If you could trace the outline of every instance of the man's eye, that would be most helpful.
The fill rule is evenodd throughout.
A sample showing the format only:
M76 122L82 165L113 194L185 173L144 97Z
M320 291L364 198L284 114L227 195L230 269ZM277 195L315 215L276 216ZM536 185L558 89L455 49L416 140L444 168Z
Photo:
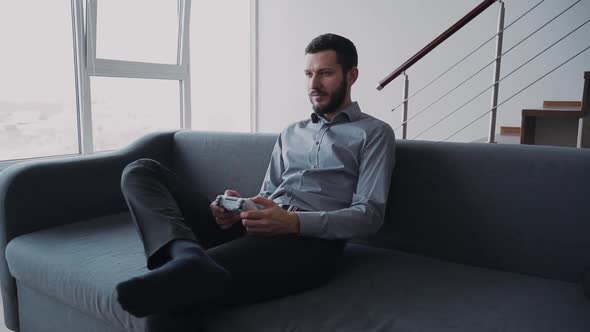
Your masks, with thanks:
M329 76L333 73L332 72L326 71L324 72L322 72L321 75L324 76Z
M307 77L311 77L312 75L310 72L306 72L305 75Z

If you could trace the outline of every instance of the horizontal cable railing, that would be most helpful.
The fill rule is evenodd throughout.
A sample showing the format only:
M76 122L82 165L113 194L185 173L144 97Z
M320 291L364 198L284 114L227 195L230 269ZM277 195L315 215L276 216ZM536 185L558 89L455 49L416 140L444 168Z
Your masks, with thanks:
M553 22L583 0L578 0L569 6L553 17L548 21L530 33L525 37L500 55L489 62L467 78L444 94L440 96L431 103L416 113L411 117L401 123L401 125L396 128L396 130L417 117L432 107L462 86L471 80L480 73L491 65L494 64L497 59L502 57L509 53L544 28ZM490 88L494 86L492 85Z
M524 91L587 50L587 47L581 51L504 101L498 103L499 90L500 82L505 80L580 29L590 23L590 19L579 25L527 60L509 73L502 77L500 68L502 58L518 47L583 1L576 0L516 43L507 50L502 53L503 33L520 20L528 15L545 1L539 0L504 28L505 3L501 0L483 2L412 57L378 84L379 90L398 76L403 74L405 78L402 101L391 110L392 112L403 105L402 123L395 130L403 128L401 137L405 139L407 135L407 126L409 122L420 116L478 75L492 64L494 65L492 84L416 135L412 139L418 138L438 125L491 89L492 95L491 107L483 114L445 139L445 141L453 137L486 115L490 113L490 124L488 142L495 143L496 114L499 107ZM406 71L428 53L450 36L448 33L454 33L478 15L491 6L494 2L498 2L498 25L496 33L426 84L409 96L409 77ZM455 86L438 97L408 118L408 101L421 93L461 64L494 39L496 40L495 56L492 60Z
M427 88L433 84L472 55L478 51L483 47L496 38L499 34L504 32L520 20L527 15L546 0L541 0L532 7L526 11L508 25L502 30L496 33L488 39L482 43L476 48L443 72L436 77L417 91L411 95L406 99L403 100L390 111L394 111L406 102L418 95ZM490 64L494 62L492 61Z
M512 95L508 98L497 105L496 108L502 105L529 88L564 65L580 55L590 49L590 45L589 45L562 63L523 88L516 93ZM443 140L442 143L453 137L482 118L494 110L489 110L484 113L472 121Z
M577 31L590 22L590 19L589 19L547 47L506 75L485 89L451 112L435 123L419 133L411 139L415 139L436 126L461 109L469 104L474 100L489 90L496 84L511 76L513 74L556 45L565 39L572 34ZM496 109L499 105L495 106Z

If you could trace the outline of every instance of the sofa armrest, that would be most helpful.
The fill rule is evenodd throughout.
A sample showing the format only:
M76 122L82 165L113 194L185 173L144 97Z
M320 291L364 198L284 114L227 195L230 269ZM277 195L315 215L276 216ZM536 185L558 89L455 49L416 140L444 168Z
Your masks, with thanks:
M10 167L0 173L0 245L2 252L0 256L0 276L6 325L12 329L18 328L18 320L15 283L9 272L4 254L8 242L17 236L39 230L124 211L127 209L120 188L121 172L128 163L140 158L152 158L170 166L172 162L172 145L174 132L160 132L144 136L127 147L116 151L84 156L71 157L51 160L43 160L27 162Z

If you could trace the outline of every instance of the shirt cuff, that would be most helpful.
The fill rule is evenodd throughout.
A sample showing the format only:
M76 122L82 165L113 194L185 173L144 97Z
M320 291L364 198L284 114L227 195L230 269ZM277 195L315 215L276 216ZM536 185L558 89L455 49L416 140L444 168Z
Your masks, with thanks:
M299 221L299 228L301 236L314 237L321 237L325 230L327 214L323 211L306 212L300 211L294 212L298 215Z

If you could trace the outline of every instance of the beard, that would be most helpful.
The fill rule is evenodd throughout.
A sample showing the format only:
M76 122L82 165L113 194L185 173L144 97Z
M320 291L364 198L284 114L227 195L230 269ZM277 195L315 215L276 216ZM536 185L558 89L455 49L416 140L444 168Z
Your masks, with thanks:
M319 93L323 95L330 95L330 100L326 105L322 106L318 104L314 104L311 95L309 95L310 102L312 103L312 107L315 113L319 115L323 115L331 113L337 110L339 106L343 103L346 97L347 91L347 81L346 76L342 81L342 82L334 92L330 93L314 90L313 92Z

